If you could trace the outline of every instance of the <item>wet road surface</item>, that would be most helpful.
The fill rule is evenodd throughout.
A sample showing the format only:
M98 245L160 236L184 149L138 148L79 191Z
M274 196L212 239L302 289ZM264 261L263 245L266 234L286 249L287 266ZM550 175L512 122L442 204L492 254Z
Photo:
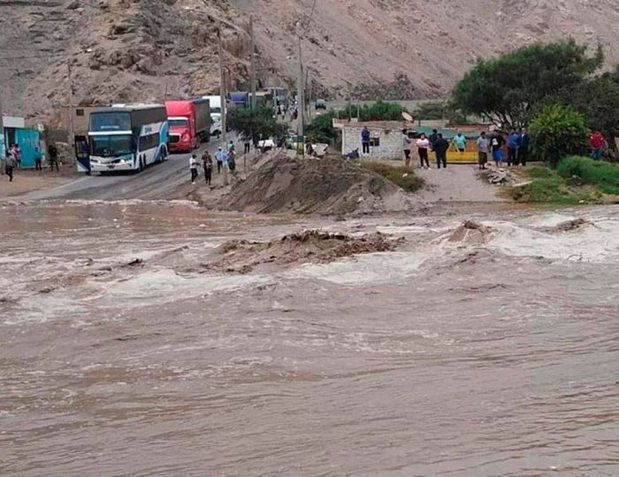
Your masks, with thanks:
M0 218L3 246L0 262L0 474L12 476L65 475L285 475L614 476L619 474L619 279L619 211L612 207L471 215L447 214L431 217L366 218L335 222L326 219L207 213L188 203L78 202L1 206ZM379 231L408 239L401 250L344 259L334 263L258 269L246 275L208 273L202 266L220 243L233 238L268 240L296 230L315 228L354 234ZM463 219L480 220L493 231L483 242L452 241L449 237ZM564 232L554 226L575 218L585 218L584 226Z

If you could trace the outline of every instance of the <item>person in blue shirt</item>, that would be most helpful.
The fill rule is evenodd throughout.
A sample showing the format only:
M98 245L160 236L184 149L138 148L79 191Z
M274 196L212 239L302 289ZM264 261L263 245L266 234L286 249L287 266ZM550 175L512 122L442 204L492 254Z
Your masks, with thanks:
M518 151L520 147L521 139L520 134L513 129L508 136L507 145L508 152L507 163L508 167L511 166L517 166L519 162L518 159Z
M518 161L522 166L526 166L527 161L529 152L530 142L530 138L526 128L522 128L520 135L520 140L518 152Z
M217 153L216 151L215 157L217 164L217 171L219 175L221 173L224 162L225 160L227 163L227 153L223 151L223 147L219 147Z
M369 129L367 127L364 127L361 133L362 145L362 153L365 154L370 154L370 138L371 134Z
M454 137L452 141L455 146L456 150L461 153L464 153L466 149L467 138L459 131L458 132Z

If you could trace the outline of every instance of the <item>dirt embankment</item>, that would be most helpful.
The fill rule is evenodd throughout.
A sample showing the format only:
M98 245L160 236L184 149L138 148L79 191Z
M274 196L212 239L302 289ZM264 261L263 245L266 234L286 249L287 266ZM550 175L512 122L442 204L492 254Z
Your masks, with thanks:
M320 159L307 159L299 160L289 157L284 153L275 153L272 157L264 161L243 181L235 183L230 192L219 202L225 204L224 208L230 210L264 213L280 213L285 212L332 215L384 213L411 210L415 201L399 187L379 175L363 169L356 165L335 156L330 156Z
M243 240L235 240L224 243L218 248L216 258L211 262L204 265L204 269L234 273L249 273L256 267L264 264L285 265L308 263L329 263L344 257L348 257L360 254L391 251L403 243L403 239L394 239L380 233L369 234L358 237L353 237L343 234L331 234L313 230L287 235L280 239L267 242L251 242Z

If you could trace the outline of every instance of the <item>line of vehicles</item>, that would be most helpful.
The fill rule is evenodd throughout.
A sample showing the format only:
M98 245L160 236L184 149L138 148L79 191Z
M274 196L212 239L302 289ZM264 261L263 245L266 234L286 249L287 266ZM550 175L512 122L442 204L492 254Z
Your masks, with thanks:
M211 136L221 134L221 116L222 112L220 96L205 96L197 99L168 101L163 104L117 104L104 108L78 108L71 113L82 119L86 130L75 134L75 148L78 170L87 173L105 173L115 171L140 171L152 164L164 161L169 154L178 153L187 153L199 147L200 143L209 142ZM272 88L256 95L257 105L270 105L285 100L286 90L282 88ZM228 95L227 109L250 107L250 95L246 92L233 92Z

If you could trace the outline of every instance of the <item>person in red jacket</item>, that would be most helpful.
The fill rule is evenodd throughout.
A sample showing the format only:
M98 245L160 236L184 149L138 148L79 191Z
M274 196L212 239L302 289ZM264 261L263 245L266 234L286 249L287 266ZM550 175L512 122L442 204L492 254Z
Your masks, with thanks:
M602 154L604 146L604 139L602 135L599 131L595 131L591 136L589 142L590 147L591 151L591 158L596 161L601 159Z

